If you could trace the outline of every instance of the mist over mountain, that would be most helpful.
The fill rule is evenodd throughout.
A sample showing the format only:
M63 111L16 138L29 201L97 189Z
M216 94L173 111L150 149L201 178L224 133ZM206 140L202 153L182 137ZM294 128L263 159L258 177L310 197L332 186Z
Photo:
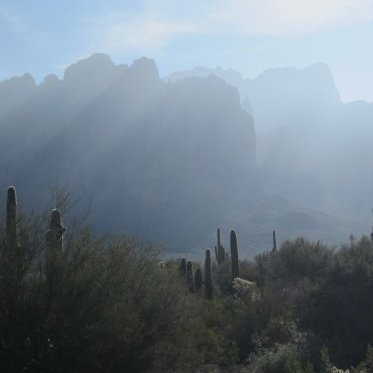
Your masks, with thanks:
M373 150L369 143L373 133L373 104L361 101L346 103L341 102L331 71L325 64L316 64L303 69L287 68L268 69L253 79L245 79L238 73L231 70L213 69L198 67L188 71L176 72L167 78L171 81L178 81L184 77L199 76L218 76L231 85L237 87L240 93L242 105L254 118L257 140L257 160L262 184L266 186L268 192L278 193L294 203L309 207L315 207L330 211L343 212L367 216L373 203L373 173L371 165Z
M155 242L165 242L173 248L190 247L203 239L208 232L213 230L250 190L255 170L255 136L252 118L241 108L238 91L216 77L195 78L175 83L166 83L160 79L154 61L144 58L137 60L130 66L115 66L107 55L94 55L67 68L62 81L51 75L38 86L34 83L28 91L6 103L0 124L1 134L1 184L16 184L26 206L47 202L49 189L55 185L62 185L82 202L92 203L94 225L101 231L110 230L136 234ZM1 83L0 92L22 91L30 85L30 76L26 76Z
M243 103L250 104L254 112L256 123L261 130L266 130L285 125L293 127L303 126L328 113L333 113L342 103L337 89L334 84L333 76L327 65L320 63L302 69L290 68L275 68L266 70L253 79L242 77L240 73L233 70L224 70L220 68L212 69L204 67L197 67L191 70L176 72L167 77L167 81L177 81L183 78L216 76L224 80L229 84L238 88Z
M229 70L201 68L174 74L166 80L160 79L155 61L145 58L138 59L131 65L115 65L108 55L96 54L68 67L62 79L50 74L38 86L29 73L0 83L0 187L4 190L10 184L16 184L26 208L37 207L50 201L50 189L59 185L70 191L82 210L88 205L92 206L91 220L96 230L129 233L153 242L164 242L170 250L189 250L212 244L216 227L237 228L244 253L251 255L271 245L271 231L276 228L280 240L300 235L336 244L346 239L346 232L357 234L368 230L373 186L370 162L372 152L369 140L372 131L373 105L362 102L342 104L327 65L319 64L300 70L290 68L267 70L254 79L243 79L239 73Z

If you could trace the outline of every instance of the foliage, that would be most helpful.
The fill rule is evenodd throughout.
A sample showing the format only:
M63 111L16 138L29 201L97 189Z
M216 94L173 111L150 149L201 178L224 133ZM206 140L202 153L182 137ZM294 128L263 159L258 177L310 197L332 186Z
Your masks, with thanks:
M314 372L312 365L309 363L303 363L301 354L293 344L286 344L284 345L278 345L272 349L266 349L261 351L255 355L250 357L249 362L249 371L255 373L277 372L292 373L310 373Z
M41 371L46 372L87 371L133 371L192 365L196 346L189 346L189 341L184 334L188 329L192 334L194 329L192 317L196 312L194 303L189 302L182 282L174 268L159 267L159 250L127 237L108 237L96 240L86 228L66 237L62 253L57 249L58 255L46 255L53 247L48 247L48 241L39 226L20 216L17 223L18 239L17 251L10 250L5 227L1 228L0 245L0 329L1 336L0 371ZM198 360L198 364L203 363L204 356ZM53 268L53 277L49 273L49 268ZM180 351L184 351L180 359ZM203 319L198 322L205 324Z
M372 284L373 276L373 242L365 237L337 250L301 239L285 242L281 247L256 257L254 261L245 260L235 264L240 270L241 277L232 278L232 260L226 260L215 263L207 249L204 267L187 259L163 261L159 249L127 237L107 236L100 238L93 236L87 227L73 227L66 231L59 210L53 211L49 220L41 224L41 220L24 216L17 205L15 190L11 189L6 217L0 228L0 371L56 372L77 371L108 372L226 371L249 372L372 372L373 310Z

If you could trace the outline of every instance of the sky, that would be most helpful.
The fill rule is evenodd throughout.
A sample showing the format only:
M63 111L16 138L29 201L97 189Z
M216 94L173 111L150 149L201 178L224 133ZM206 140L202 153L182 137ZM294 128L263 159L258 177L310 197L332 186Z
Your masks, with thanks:
M174 71L188 69L198 65L236 69L246 78L253 78L265 69L279 67L293 67L302 68L312 64L322 62L329 65L343 101L365 100L373 103L373 0L206 0L202 1L182 0L58 0L0 0L0 81L29 71L39 83L47 74L54 73L62 77L65 68L70 64L97 52L109 54L115 63L131 64L135 59L145 56L155 59L161 76L166 76Z

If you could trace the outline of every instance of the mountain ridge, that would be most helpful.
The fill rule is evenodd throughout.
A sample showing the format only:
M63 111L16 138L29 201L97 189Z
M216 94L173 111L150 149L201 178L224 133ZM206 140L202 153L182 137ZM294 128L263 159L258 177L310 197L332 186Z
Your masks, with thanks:
M173 247L189 246L203 237L206 231L212 229L241 195L255 169L255 135L251 117L241 109L237 90L218 78L194 79L178 83L168 83L161 81L154 60L143 58L126 67L113 65L105 56L95 55L68 68L63 80L57 81L52 76L51 92L45 83L40 84L21 112L16 111L0 124L3 162L0 172L7 177L7 184L15 184L27 201L31 198L34 204L47 203L46 189L58 179L73 193L84 195L85 204L92 198L96 208L100 213L93 217L95 226L104 231L108 229L135 234L153 241L165 241ZM241 179L236 183L230 183L235 179Z
M217 226L237 227L249 256L269 246L272 229L279 229L279 239L286 239L298 234L330 243L339 242L349 226L355 235L367 230L366 205L371 199L372 182L367 172L371 152L369 140L371 111L369 104L358 103L342 104L325 65L317 65L299 73L311 77L292 80L294 69L270 71L261 76L259 83L268 79L259 95L251 86L253 93L242 99L241 89L209 73L207 77L191 77L174 82L161 79L154 59L141 58L130 65L115 65L107 55L96 54L87 59L79 61L68 68L63 79L51 74L37 85L29 75L11 82L31 87L26 95L15 95L7 110L0 111L0 187L15 184L25 198L27 208L43 205L49 201L48 190L52 187L63 186L80 199L82 205L94 204L93 225L100 231L110 230L137 235L152 242L164 242L173 250L181 251L209 245ZM307 90L302 96L296 92L316 81L318 71L326 80L328 100L319 97L318 88ZM295 87L287 97L281 93L295 81ZM229 71L230 80L241 80L240 74ZM281 82L275 91L273 79ZM290 226L296 220L299 231ZM344 172L347 164L351 174Z

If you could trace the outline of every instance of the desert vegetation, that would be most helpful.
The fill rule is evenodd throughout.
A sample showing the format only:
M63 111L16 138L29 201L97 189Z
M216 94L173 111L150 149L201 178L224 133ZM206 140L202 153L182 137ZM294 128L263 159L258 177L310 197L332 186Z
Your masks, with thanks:
M299 238L276 247L275 232L273 249L250 260L239 260L239 243L235 230L230 231L230 249L224 248L221 242L222 230L218 229L215 250L206 250L204 263L197 263L184 258L164 259L160 250L131 238L120 236L95 237L88 228L76 221L66 228L59 209L54 209L46 219L25 216L18 205L15 188L9 187L6 212L1 226L0 251L0 371L59 372L141 372L190 371L217 372L221 371L254 372L370 372L373 368L373 351L370 345L373 340L372 297L373 249L372 238L363 237L339 248L331 248Z

